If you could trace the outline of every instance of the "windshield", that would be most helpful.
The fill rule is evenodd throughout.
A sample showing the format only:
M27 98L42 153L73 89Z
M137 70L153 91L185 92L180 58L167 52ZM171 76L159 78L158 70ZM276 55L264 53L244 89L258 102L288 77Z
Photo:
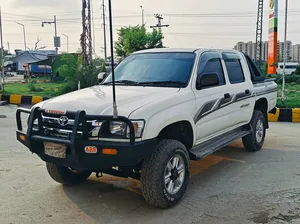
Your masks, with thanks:
M125 59L116 67L115 72L115 76L116 84L121 85L146 85L157 86L180 87L186 87L188 83L193 66L195 57L195 53L147 53L145 54L135 54L130 56ZM113 76L109 75L103 84L108 84L112 82L112 77Z

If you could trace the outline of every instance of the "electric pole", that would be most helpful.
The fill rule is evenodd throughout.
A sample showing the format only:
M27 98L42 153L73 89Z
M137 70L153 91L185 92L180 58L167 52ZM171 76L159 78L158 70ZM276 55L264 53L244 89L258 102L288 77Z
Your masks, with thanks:
M81 46L82 50L83 64L84 66L89 65L92 63L92 56L93 52L92 45L92 38L91 19L91 9L90 0L82 0L82 25L83 31L81 35Z
M104 0L102 0L102 9L103 13L102 11L103 22L104 38L104 56L106 62L107 59L107 50L106 35L106 22L105 7Z
M162 15L158 14L155 14L154 16L158 21L156 25L154 26L150 26L150 28L158 28L160 35L162 32L161 28L164 27L169 27L169 26L168 24L164 24L164 26L161 22L163 19ZM160 44L161 44L162 47L162 39Z
M259 67L260 67L262 58L262 46L263 22L263 0L258 0L258 7L257 18L256 35L255 53L255 60Z
M57 22L55 14L54 16L54 21L48 22L42 22L42 27L44 27L44 24L54 24L55 33L54 40L54 46L56 50L56 54L58 54L58 47L60 47L60 37L57 36Z
M2 22L2 18L1 7L0 10L0 32L1 44L0 48L1 46L0 63L0 69L1 73L0 80L0 85L2 86L0 86L3 92L4 92L4 54L3 37Z
M284 40L284 55L283 72L282 89L282 94L281 99L284 104L285 98L285 79L287 56L287 22L288 6L288 0L286 0L285 13L285 23Z
M8 53L10 53L10 44L11 43L7 42L8 49Z

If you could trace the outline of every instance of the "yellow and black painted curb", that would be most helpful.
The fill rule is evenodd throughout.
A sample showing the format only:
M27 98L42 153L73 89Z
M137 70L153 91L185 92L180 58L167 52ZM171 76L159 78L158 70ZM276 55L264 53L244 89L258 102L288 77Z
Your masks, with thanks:
M10 104L17 104L15 105L24 104L28 104L33 105L37 103L41 102L49 98L39 96L35 96L17 95L13 95L15 94L10 95L4 94L0 94L0 101L5 101L9 103Z
M268 118L270 122L300 122L300 108L276 108L276 113L274 114L269 113L268 116Z

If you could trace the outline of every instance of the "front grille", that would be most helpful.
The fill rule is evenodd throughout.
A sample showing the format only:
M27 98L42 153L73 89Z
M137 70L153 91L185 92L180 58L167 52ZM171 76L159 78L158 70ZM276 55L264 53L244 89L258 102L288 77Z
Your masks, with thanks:
M73 131L74 123L74 118L72 119L68 117L68 121L66 125L62 125L58 122L61 116L53 115L49 116L51 115L44 116L46 115L42 114L42 120L44 132L43 135L51 137L56 137L66 139L71 139L71 135ZM33 130L34 131L38 132L39 128L38 119L36 119L34 123ZM77 136L82 136L83 134L82 128L82 124L79 124L78 130L77 132ZM87 121L88 127L88 132L92 131L93 127L91 125L92 121Z

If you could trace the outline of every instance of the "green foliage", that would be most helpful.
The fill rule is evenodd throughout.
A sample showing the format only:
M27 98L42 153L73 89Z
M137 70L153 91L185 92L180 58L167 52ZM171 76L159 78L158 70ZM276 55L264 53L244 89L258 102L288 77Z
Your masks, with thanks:
M137 25L137 26L122 27L118 32L118 40L115 44L115 48L117 56L123 58L136 51L141 50L155 48L163 48L162 43L163 35L160 33L155 29L150 33L146 31L145 26L141 26Z
M2 64L3 60L6 55L10 55L10 52L9 54L8 50L3 49L3 54L2 56L1 49L0 47L0 66L2 66Z
M300 65L298 65L294 74L296 75L300 75Z
M81 58L77 58L72 55L64 55L62 59L64 63L64 64L57 69L57 70L62 78L63 77L65 82L65 86L60 90L61 94L62 94L74 91L78 89L78 83L80 80L80 87L82 88L86 88L97 84L98 82L98 73L103 69L104 64L104 60L100 59L94 60L94 62L92 65L84 67L81 66ZM96 64L100 68L96 69Z
M292 74L294 75L289 75L285 76L285 83L293 83L300 84L300 75L298 75ZM276 83L281 85L282 83L282 79L283 81L282 75L267 75L267 78L276 78L275 83L276 81Z

